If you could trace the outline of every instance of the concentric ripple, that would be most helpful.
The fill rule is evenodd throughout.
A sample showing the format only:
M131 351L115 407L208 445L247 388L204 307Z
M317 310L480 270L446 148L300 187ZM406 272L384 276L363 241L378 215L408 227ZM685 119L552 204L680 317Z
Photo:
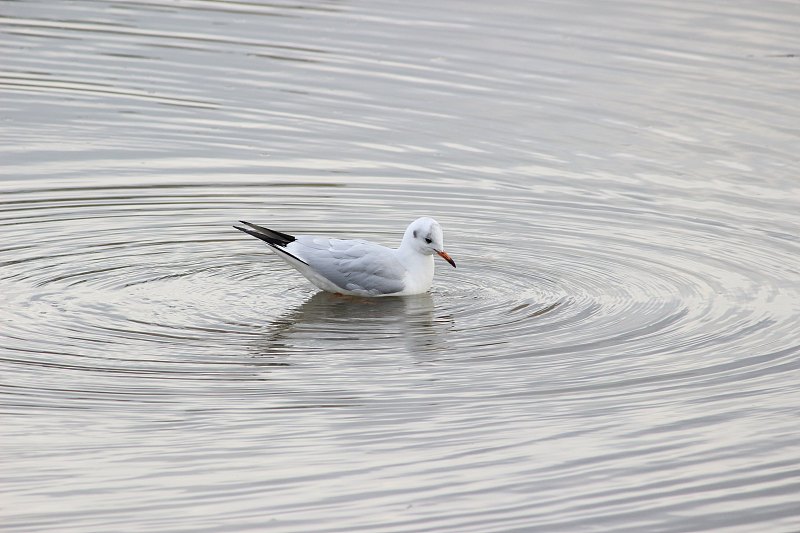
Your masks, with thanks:
M268 196L277 204L301 204L308 187L228 184L226 198L201 185L174 186L156 197L149 188L71 188L54 192L30 190L8 193L3 204L4 253L14 257L1 264L6 297L5 321L15 326L3 349L24 354L16 363L85 368L87 358L103 361L103 372L195 372L197 363L224 364L255 336L278 336L282 342L261 346L257 353L290 361L293 355L306 354L310 343L328 348L329 333L353 340L336 349L354 350L367 341L371 351L409 350L402 338L446 336L450 354L442 355L440 343L410 345L413 353L464 360L545 358L548 388L563 387L562 380L589 383L588 392L598 394L596 387L636 380L638 387L656 387L695 372L708 381L719 367L744 374L773 358L776 371L788 353L793 358L799 343L791 336L800 300L792 287L794 243L775 241L708 222L634 210L610 214L599 210L548 204L521 190L473 190L437 209L436 201L448 188L425 186L416 197L402 199L388 219L331 227L303 217L311 210L254 210L243 198ZM231 231L237 216L256 219L295 233L352 234L395 245L409 216L401 218L412 203L422 213L437 213L447 231L448 248L459 258L459 270L439 266L433 295L419 299L339 300L315 293L316 289L259 245ZM353 186L330 192L325 206L313 209L315 218L335 221L359 211L358 200L366 195L390 205L405 189L387 184L380 193ZM521 201L527 208L505 221L502 216ZM294 346L293 335L305 340Z

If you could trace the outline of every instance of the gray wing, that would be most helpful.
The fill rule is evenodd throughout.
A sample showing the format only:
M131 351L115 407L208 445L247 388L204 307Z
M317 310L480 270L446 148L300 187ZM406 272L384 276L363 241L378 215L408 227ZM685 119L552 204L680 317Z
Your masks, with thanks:
M318 273L345 290L366 293L374 295L401 292L405 287L406 270L396 257L393 250L380 245L359 240L345 240L311 236L299 236L296 240L288 245L287 249L306 263Z

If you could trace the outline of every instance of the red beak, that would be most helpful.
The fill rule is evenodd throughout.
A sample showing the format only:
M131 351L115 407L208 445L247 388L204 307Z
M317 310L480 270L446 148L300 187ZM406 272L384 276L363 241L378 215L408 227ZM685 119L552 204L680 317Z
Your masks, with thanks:
M436 253L444 259L454 268L456 268L456 264L454 261L446 252L437 250Z

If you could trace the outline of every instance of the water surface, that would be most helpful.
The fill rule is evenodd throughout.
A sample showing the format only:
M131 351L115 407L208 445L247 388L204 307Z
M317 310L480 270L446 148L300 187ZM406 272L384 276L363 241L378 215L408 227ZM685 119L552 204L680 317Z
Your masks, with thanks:
M794 3L534 2L399 2L246 3L196 2L7 2L0 5L0 229L0 375L2 522L6 531L704 531L797 531L800 527L799 437L800 189L797 182L799 9ZM397 246L407 223L423 214L438 218L458 270L440 261L431 295L365 300L321 294L260 244L230 227L241 218L291 233L360 237Z

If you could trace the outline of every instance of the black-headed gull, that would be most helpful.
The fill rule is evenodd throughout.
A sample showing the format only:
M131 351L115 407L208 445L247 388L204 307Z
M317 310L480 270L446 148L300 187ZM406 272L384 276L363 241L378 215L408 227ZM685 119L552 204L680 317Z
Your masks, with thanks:
M443 234L439 223L428 217L422 217L411 223L405 231L400 247L395 249L362 240L349 240L309 235L294 236L242 221L243 226L234 227L263 241L273 249L279 257L297 270L316 286L328 292L361 296L393 296L419 294L430 290L434 273L433 253L438 254L455 268L455 262L443 249Z

